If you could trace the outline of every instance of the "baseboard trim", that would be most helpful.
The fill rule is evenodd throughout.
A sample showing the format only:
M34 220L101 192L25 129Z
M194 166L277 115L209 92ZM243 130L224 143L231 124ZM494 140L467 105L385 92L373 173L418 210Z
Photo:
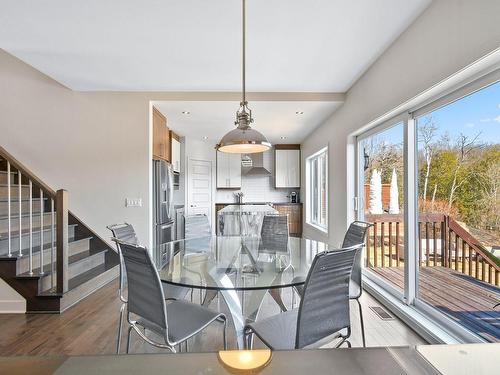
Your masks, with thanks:
M21 301L17 300L2 300L4 301L0 301L0 314L25 314L26 312L26 302L25 300Z

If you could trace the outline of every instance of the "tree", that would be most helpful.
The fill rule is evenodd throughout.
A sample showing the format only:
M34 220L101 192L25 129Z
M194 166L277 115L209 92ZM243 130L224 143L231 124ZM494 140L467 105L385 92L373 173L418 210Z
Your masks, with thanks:
M418 127L418 135L419 141L422 146L422 150L425 163L425 168L424 181L423 192L422 196L425 202L427 199L427 193L428 183L431 166L432 159L437 148L437 144L433 142L436 133L437 127L432 116L426 118L424 123Z
M455 198L455 194L457 190L466 180L467 176L462 177L464 178L459 179L459 174L467 163L469 162L470 158L474 151L483 147L483 145L478 143L480 132L474 138L470 138L462 133L457 139L455 148L457 151L457 162L455 167L453 171L453 178L450 190L448 201L448 209L450 211Z

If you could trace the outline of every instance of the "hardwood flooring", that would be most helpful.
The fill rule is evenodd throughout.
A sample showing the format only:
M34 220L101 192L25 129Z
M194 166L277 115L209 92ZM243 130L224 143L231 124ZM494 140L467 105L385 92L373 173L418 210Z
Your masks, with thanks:
M117 294L117 282L112 282L62 314L0 314L0 356L21 355L73 355L114 354L116 349L116 336L120 304ZM371 306L381 306L365 292L362 299L367 341L367 346L400 346L425 344L424 340L398 319L387 321L382 320L372 311ZM216 351L222 348L222 333L219 325L213 324L189 343L189 350L193 352L207 352ZM357 305L354 301L351 306L353 332L350 340L354 347L361 346L361 340ZM133 335L131 353L165 353L165 351L152 347ZM261 318L279 313L278 307L268 294L263 304ZM230 348L235 348L234 331L228 328L228 343ZM220 305L222 311L226 310L223 301L214 300L210 307L215 309ZM283 298L286 304L291 301L290 291L285 289ZM122 349L124 349L126 339L124 333ZM256 338L255 347L263 346L258 343ZM198 297L195 293L194 301L198 301Z
M489 342L500 342L500 309L493 307L500 302L500 288L473 278L445 267L420 267L419 290L422 300L437 308L459 323ZM385 267L383 268L372 268L371 271L375 272L399 288L403 288L404 278L404 269L395 267Z

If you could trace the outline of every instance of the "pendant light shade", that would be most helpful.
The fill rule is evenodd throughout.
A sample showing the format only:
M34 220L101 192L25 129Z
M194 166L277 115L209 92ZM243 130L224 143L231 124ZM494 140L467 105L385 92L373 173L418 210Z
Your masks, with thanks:
M240 107L236 113L236 120L234 124L238 127L228 132L216 146L216 150L227 153L246 153L244 154L263 152L271 148L271 144L264 135L250 126L253 121L252 112L248 106L248 102L246 101L245 62L246 30L246 0L242 0L242 34L243 38L242 59L242 99L240 103Z

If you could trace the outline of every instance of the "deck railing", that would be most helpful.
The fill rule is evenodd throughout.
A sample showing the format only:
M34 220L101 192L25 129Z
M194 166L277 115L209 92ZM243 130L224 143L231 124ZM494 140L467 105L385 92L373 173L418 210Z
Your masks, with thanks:
M418 244L419 266L424 267L432 267L437 266L449 268L493 285L498 286L500 281L500 261L486 250L474 236L468 232L451 217L443 214L419 214L418 233ZM391 267L402 267L404 263L404 222L403 215L384 214L374 215L365 215L365 220L374 224L367 235L365 264L367 268Z
M6 173L5 185L7 197L5 201L7 206L6 221L7 251L6 256L10 257L15 256L19 259L27 259L27 275L43 276L50 275L50 288L52 292L63 293L68 290L68 196L67 191L63 190L54 191L19 162L3 148L0 146L0 161L2 168ZM47 251L48 258L45 257Z

